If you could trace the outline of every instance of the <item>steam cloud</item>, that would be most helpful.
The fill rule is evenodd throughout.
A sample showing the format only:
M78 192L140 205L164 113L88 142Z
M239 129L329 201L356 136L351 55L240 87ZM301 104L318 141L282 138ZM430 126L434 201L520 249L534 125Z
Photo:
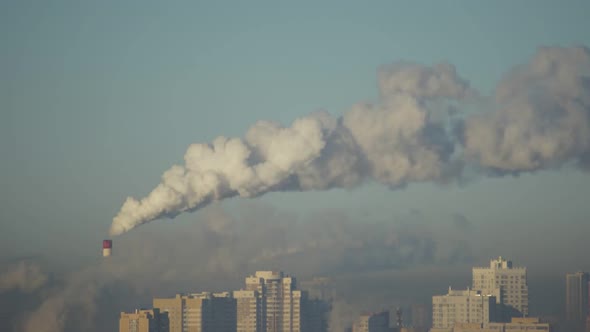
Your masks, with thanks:
M259 121L250 128L243 139L219 137L209 144L191 144L184 157L185 166L175 165L163 174L161 183L144 199L127 198L111 225L110 234L117 235L156 219L175 216L183 212L196 210L212 202L236 196L252 198L269 192L293 190L299 191L354 187L369 179L391 187L400 187L412 182L429 181L445 181L460 176L461 164L468 164L501 174L526 172L555 167L573 161L584 167L590 166L590 50L584 47L564 48L539 48L531 62L510 71L497 87L495 97L496 111L454 119L446 110L477 94L464 79L458 76L453 66L445 63L429 67L414 64L400 63L380 68L379 75L380 104L356 104L349 112L337 118L325 112L318 112L296 120L289 128L269 121ZM461 125L454 127L452 121L458 121Z
M529 64L517 68L512 72L497 86L495 99L499 108L495 113L468 118L465 125L464 140L466 155L479 162L482 166L505 172L532 171L560 165L569 160L575 160L587 168L590 154L590 52L587 48L541 48Z

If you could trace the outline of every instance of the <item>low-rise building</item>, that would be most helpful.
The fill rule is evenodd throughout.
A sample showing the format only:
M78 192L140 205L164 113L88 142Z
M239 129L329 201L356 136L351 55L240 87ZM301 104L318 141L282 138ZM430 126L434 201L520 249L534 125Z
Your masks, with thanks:
M486 324L495 320L496 308L496 297L490 294L485 294L478 290L452 290L450 287L447 295L432 296L433 310L432 308L433 315L432 320L434 329L452 329L458 323L467 323Z
M528 317L524 318L512 318L510 323L500 322L484 324L472 323L456 323L453 328L445 329L431 329L430 332L534 332L551 332L550 324L546 323L540 322L539 318L533 317Z

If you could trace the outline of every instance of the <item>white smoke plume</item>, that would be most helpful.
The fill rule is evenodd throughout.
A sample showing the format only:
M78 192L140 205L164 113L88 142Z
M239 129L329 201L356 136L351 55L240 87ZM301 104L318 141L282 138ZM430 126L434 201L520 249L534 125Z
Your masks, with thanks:
M516 173L558 166L570 161L576 161L585 166L590 165L590 52L585 47L565 48L540 48L531 62L511 71L497 87L495 101L498 110L489 114L464 115L459 136L454 134L444 106L451 106L476 94L466 81L457 74L453 66L445 63L428 67L414 64L400 63L380 68L379 75L380 104L357 104L341 117L334 117L323 111L295 120L289 128L269 121L259 121L250 128L243 139L219 137L209 144L193 144L186 150L184 165L175 165L163 174L162 181L147 197L140 199L129 197L113 220L110 235L117 235L156 219L175 216L182 212L195 210L213 202L236 196L252 198L273 191L295 190L299 191L354 187L369 179L393 188L420 181L442 181L459 176L460 165L467 162L499 173Z
M456 75L454 68L446 63L429 68L417 65L399 65L383 68L380 74L380 89L382 100L381 105L359 104L341 118L336 118L325 112L320 112L298 119L289 127L266 121L259 121L249 129L244 139L219 137L210 144L192 144L184 155L185 165L175 165L163 174L161 183L146 197L140 200L128 197L112 224L109 234L117 235L158 218L171 217L183 212L197 209L212 202L235 196L254 197L273 191L296 190L315 190L359 185L367 177L389 186L402 186L408 182L435 180L443 175L453 146L446 138L444 126L430 119L430 111L426 106L426 101L441 98L461 98L469 93L468 85Z

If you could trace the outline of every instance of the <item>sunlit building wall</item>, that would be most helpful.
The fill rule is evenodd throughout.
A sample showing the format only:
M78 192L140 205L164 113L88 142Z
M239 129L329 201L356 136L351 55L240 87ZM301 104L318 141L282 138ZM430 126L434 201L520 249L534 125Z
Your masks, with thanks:
M490 267L474 267L472 271L473 282L472 287L476 290L480 290L485 294L496 294L496 300L498 304L502 304L505 308L501 314L504 319L509 320L510 317L518 317L527 316L529 312L528 286L527 279L527 271L525 267L514 267L511 261L499 257L490 261ZM499 294L496 293L499 289Z

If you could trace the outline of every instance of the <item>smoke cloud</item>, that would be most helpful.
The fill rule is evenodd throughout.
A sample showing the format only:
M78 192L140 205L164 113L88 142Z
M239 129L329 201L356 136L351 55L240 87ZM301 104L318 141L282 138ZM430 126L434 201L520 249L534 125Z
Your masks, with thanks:
M30 293L44 286L48 279L48 276L44 273L39 265L33 262L27 261L21 261L6 268L4 272L0 274L0 294L7 291L18 290L26 293Z
M154 220L173 216L201 208L213 202L236 196L251 198L275 191L300 191L355 187L366 181L374 181L392 188L402 187L413 182L447 182L460 177L463 163L501 174L527 172L560 166L572 161L586 167L590 165L590 53L586 47L563 48L544 47L539 49L531 61L510 71L497 87L495 99L496 111L474 115L462 114L457 127L449 111L477 94L451 64L443 63L429 67L415 64L400 63L380 68L378 78L380 100L378 104L357 104L340 118L325 112L318 112L295 120L290 127L267 121L259 121L250 128L244 138L217 137L211 144L191 144L184 157L185 165L175 165L163 174L161 183L143 199L128 197L111 225L110 234L117 235Z
M545 47L540 49L530 62L513 70L497 85L495 99L498 110L490 114L484 114L467 119L464 134L465 154L470 158L478 162L481 166L498 171L515 173L556 167L572 160L588 166L590 151L590 51L585 47L571 48L551 48Z

